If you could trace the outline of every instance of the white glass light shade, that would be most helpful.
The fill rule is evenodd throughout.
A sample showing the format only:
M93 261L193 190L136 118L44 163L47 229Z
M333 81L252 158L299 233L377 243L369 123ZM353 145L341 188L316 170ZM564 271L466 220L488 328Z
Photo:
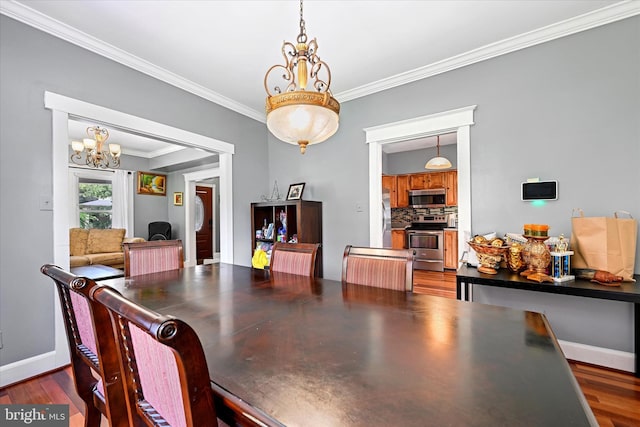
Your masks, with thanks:
M80 141L73 141L71 142L72 148L75 152L79 153L83 151L85 147L84 143Z
M425 166L425 169L444 169L451 168L452 166L451 162L447 159L443 157L434 157L427 162Z
M95 149L96 145L96 141L94 139L88 138L84 138L83 141L84 145L87 150L91 150Z
M299 104L293 105L282 106L270 112L267 116L267 126L274 136L283 141L292 144L297 144L301 141L307 141L310 145L324 141L336 133L339 126L339 118L338 114L328 108L316 105Z
M109 144L109 149L112 156L116 157L120 156L121 152L121 148L120 144L119 144L111 143L113 144Z

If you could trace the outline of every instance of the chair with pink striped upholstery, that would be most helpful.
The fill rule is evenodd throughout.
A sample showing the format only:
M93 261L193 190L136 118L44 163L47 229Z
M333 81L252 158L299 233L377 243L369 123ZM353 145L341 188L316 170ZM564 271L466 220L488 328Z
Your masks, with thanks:
M124 427L129 425L125 404L126 400L115 341L108 311L101 305L91 300L89 296L99 285L91 279L76 276L54 265L46 264L41 267L41 272L53 279L59 295L70 352L71 365L77 393L85 404L85 426L100 426L102 414L108 419L110 426Z
M342 270L342 282L403 291L413 291L413 265L414 251L405 249L358 247L348 245L345 249Z
M92 294L94 301L104 306L110 314L110 323L117 341L118 354L127 394L126 404L132 426L170 426L177 427L238 426L281 426L281 424L222 388L211 382L207 365L201 342L193 329L186 323L172 316L163 316L129 300L110 287L101 287Z
M317 255L320 245L317 243L284 243L278 242L273 245L270 263L270 271L287 273L314 277L317 273Z
M181 240L157 240L134 243L123 243L125 269L125 277L133 276L183 268L184 264L183 253L183 246Z

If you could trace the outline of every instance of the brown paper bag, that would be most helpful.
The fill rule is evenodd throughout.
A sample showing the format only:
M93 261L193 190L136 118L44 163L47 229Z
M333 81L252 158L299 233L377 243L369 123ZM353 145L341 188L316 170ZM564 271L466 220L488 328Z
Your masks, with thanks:
M574 209L572 216L572 231L569 248L575 252L572 258L572 268L586 268L607 271L616 275L622 276L625 281L633 281L634 267L636 254L637 222L627 211L616 211L613 217L584 217L583 210L577 209L581 216L574 216L576 209ZM618 213L628 214L629 218L619 218Z

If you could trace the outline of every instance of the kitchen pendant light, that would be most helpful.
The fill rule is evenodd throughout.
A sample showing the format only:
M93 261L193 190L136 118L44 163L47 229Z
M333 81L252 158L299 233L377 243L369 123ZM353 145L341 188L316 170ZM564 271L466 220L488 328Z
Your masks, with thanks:
M303 15L303 4L300 0L300 32L297 38L297 45L285 41L282 46L282 54L285 60L285 65L274 64L267 72L264 79L264 85L268 96L266 100L267 126L271 133L284 142L300 145L301 154L305 153L307 145L323 142L334 134L338 130L340 105L330 92L331 75L328 65L317 56L318 45L315 38L308 43ZM312 90L307 90L307 82L309 82ZM275 84L268 82L270 78L275 80Z
M441 157L439 151L440 146L439 145L439 134L437 137L437 156L429 160L425 165L425 169L434 170L451 168L452 166L451 162L445 157Z

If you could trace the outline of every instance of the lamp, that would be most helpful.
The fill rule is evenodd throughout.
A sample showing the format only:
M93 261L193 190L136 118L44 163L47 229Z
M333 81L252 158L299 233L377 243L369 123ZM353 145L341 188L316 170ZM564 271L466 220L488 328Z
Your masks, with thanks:
M284 142L300 145L301 154L305 153L307 145L323 142L334 134L338 130L340 105L330 92L331 73L328 65L317 56L318 45L315 38L308 43L303 16L303 4L300 0L300 32L297 37L297 45L285 41L282 46L282 53L285 60L285 65L274 64L267 72L264 81L265 89L268 95L266 99L267 126L271 133ZM269 80L274 77L277 79L271 90ZM309 81L312 90L306 90Z
M108 144L108 151L103 149L103 144L109 137L109 133L107 129L97 126L87 127L86 133L90 138L84 138L83 141L72 141L71 145L74 152L71 156L71 161L76 164L85 165L96 168L118 168L120 164L121 148L119 144L112 143ZM85 160L81 159L83 151L85 154Z
M439 151L439 134L437 137L437 156L429 160L425 165L425 169L436 169L434 170L442 169L446 169L452 167L452 165L450 161L444 157L441 157Z

